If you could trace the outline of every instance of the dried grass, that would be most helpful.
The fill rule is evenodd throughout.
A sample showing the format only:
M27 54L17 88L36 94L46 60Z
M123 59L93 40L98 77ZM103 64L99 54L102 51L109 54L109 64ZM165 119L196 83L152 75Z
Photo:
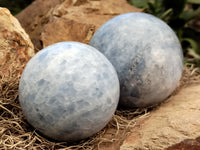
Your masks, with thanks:
M76 143L58 142L53 141L44 137L37 132L33 127L29 125L24 117L19 104L18 95L18 87L20 76L15 74L22 68L18 68L14 71L10 71L9 77L4 77L0 70L0 149L4 150L7 149L34 149L32 150L41 149L51 149L72 150L76 150L78 149L83 150L100 149L104 149L111 144L120 145L130 132L130 130L136 123L136 118L141 117L148 117L149 112L148 110L153 108L137 109L133 110L118 109L112 119L106 127L99 132L93 136L87 139L80 141ZM192 84L200 84L200 72L199 68L194 68L194 66L189 67L191 68L185 67L184 69L183 76L177 89L173 94L175 94L182 88Z

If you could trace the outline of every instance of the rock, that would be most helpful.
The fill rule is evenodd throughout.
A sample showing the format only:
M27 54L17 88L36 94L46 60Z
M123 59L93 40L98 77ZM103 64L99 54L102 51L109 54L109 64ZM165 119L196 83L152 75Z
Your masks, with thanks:
M33 3L26 8L20 13L16 16L17 18L20 22L22 26L26 31L29 35L33 43L36 50L40 50L42 48L41 43L43 41L40 41L42 30L43 32L44 25L48 23L49 21L49 16L47 16L52 14L49 14L53 8L54 7L59 4L61 4L61 0L53 0L49 1L39 0L35 0Z
M8 9L0 7L0 69L2 73L6 76L10 75L8 70L13 71L18 67L23 66L34 54L34 48L32 43L29 37L21 26L19 22L16 18L12 16ZM19 73L23 70L21 69L20 71L19 69Z
M136 11L140 11L140 9L135 8L127 3L125 0L108 0L110 1L104 0L62 0L64 1L59 0L49 1L37 0L15 17L17 17L22 25L30 36L37 50L41 50L40 49L56 42L65 41L76 41L85 43L89 42L94 32L105 22L109 19L115 16L123 13Z
M195 139L187 139L179 143L174 145L167 148L166 150L180 150L178 149L187 150L199 150L200 148L200 137L199 137Z
M194 139L200 136L200 118L199 120L200 112L199 106L200 100L200 95L199 93L200 89L200 85L193 85L181 90L178 94L170 98L156 110L152 111L147 117L139 117L136 121L136 126L132 130L130 135L126 139L123 143L120 148L122 150L130 150L134 149L151 150L165 149L175 144L187 139Z

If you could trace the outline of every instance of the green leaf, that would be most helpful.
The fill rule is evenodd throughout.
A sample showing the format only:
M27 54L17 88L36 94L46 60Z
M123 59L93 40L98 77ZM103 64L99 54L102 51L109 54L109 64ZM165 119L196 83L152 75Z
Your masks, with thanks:
M165 8L163 4L163 0L155 0L154 4L155 2L155 7L156 11L155 9L156 13L158 13L165 9Z
M194 40L190 38L183 38L181 42L185 42L184 41L189 43L191 47L194 51L195 53L200 54L199 48L198 45L195 40Z
M154 2L148 2L148 8L147 12L153 14L155 16L157 16L156 11L156 7Z
M187 0L172 0L174 1L170 0L164 0L163 2L166 8L167 9L172 8L174 13L173 12L174 18L175 18L180 15L183 11L185 7Z
M190 10L186 10L184 11L180 14L179 18L182 19L186 22L187 22L192 19L196 16L196 13L194 11Z
M188 10L183 11L180 15L179 18L185 20L183 21L187 22L192 19L197 15L200 13L200 7L196 10L195 11L190 9Z
M135 7L144 9L148 7L148 3L147 5L148 1L149 0L130 0L130 2L129 0L130 4L134 5Z
M196 53L193 49L189 48L188 50L188 54L193 57L193 58L198 59L200 60L200 55Z
M173 11L172 8L171 8L167 10L163 13L162 14L160 17L160 19L167 21L167 20L170 16Z
M188 3L196 4L200 4L200 0L187 0Z

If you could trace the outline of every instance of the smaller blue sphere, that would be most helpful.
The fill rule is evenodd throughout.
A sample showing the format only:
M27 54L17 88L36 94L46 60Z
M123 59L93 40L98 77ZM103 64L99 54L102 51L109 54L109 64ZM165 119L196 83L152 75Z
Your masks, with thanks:
M90 41L90 45L96 48L106 56L116 69L120 82L120 105L131 108L136 107L145 107L157 104L166 99L175 89L181 77L183 68L183 55L180 43L177 37L171 28L163 21L149 14L143 13L127 13L115 17L106 22L99 28Z
M59 42L61 43L54 44L45 48L39 52L29 61L24 70L21 77L19 87L19 98L21 107L24 114L29 123L44 135L53 139L61 141L71 141L69 142L80 140L88 137L99 131L108 123L115 111L118 104L119 96L119 82L116 71L110 62L106 58L106 57L94 48L88 45L75 42Z

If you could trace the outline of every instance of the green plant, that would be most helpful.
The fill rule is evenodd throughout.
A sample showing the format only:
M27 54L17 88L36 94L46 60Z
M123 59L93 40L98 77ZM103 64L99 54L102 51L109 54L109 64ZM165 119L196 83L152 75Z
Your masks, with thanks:
M185 58L186 62L194 63L200 67L200 48L198 44L197 45L200 35L200 31L197 31L192 25L192 21L196 16L200 14L200 0L177 0L173 1L167 0L129 0L128 2L136 7L143 9L145 13L146 12L152 14L157 17L158 17L168 23L176 33L181 43L183 48L183 52L186 57Z
M0 0L0 7L5 7L9 9L13 15L15 15L25 8L26 7L32 2L35 0Z

